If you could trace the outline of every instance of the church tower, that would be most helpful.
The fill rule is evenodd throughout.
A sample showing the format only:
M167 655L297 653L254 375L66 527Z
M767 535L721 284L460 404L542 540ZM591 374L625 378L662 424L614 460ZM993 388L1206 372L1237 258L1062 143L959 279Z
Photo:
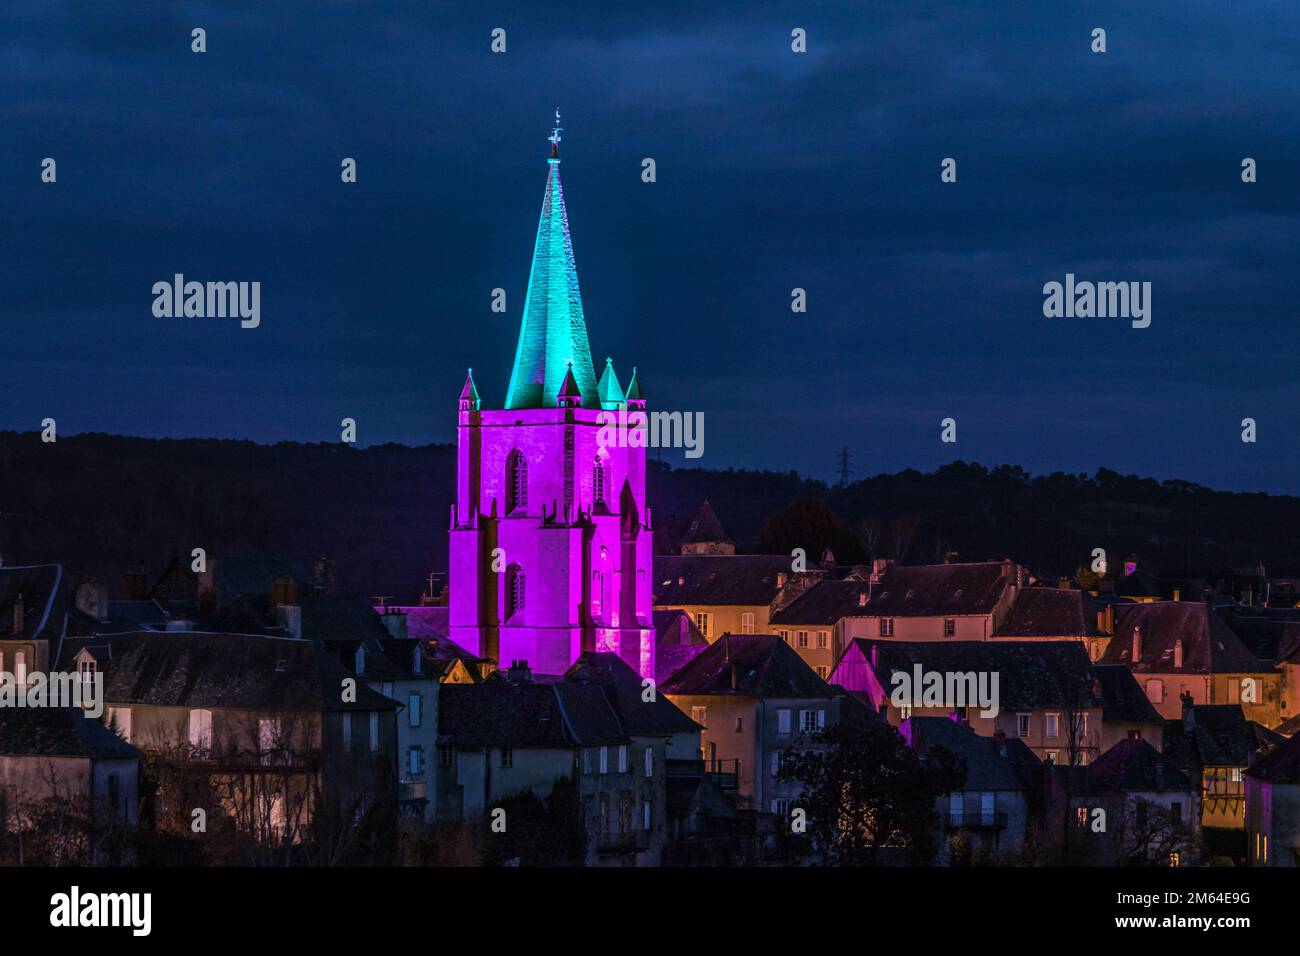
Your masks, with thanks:
M647 678L654 673L654 635L651 603L652 533L645 498L645 447L610 438L612 416L645 407L636 373L625 395L609 358L598 384L589 346L561 180L559 114L557 110L545 189L517 350L503 410L483 410L472 374L468 374L459 399L457 488L450 528L450 639L505 666L525 659L535 673L561 675L579 655L590 650L614 652Z

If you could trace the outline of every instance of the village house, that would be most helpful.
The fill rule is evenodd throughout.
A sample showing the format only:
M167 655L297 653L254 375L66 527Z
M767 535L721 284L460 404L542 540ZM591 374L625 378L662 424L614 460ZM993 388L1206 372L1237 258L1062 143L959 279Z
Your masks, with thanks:
M1246 798L1245 773L1257 757L1281 743L1285 739L1247 718L1241 705L1194 704L1186 696L1181 703L1182 718L1167 722L1164 737L1164 752L1172 764L1200 783L1201 824L1209 840L1217 841L1212 849L1216 855L1241 859L1246 850L1238 841L1245 826ZM1234 831L1228 834L1212 831Z
M47 804L54 815L84 821L94 828L117 826L133 827L137 824L139 757L137 749L76 708L0 708L0 860L18 863L16 847L7 846L9 836L41 824Z
M743 635L770 633L772 605L794 577L789 555L738 555L694 554L678 556L656 556L654 560L654 607L658 610L682 610L688 613L702 636L711 643L724 633Z
M1240 705L1247 718L1272 728L1281 722L1281 675L1270 660L1257 659L1208 603L1163 601L1118 606L1115 611L1115 635L1101 658L1101 663L1128 666L1137 677L1153 706L1168 720L1182 717L1182 696L1189 694L1195 704Z
M702 728L701 743L706 768L735 776L737 793L746 808L784 818L801 790L801 784L777 779L784 752L792 748L815 749L810 740L814 733L838 725L839 705L836 694L784 641L774 635L724 635L660 686L659 690Z
M843 621L844 644L858 638L910 641L989 641L1018 594L1028 584L1028 572L1011 561L907 566L884 560L875 560L867 582L869 590L857 612Z
M1023 742L1040 760L1057 764L1087 764L1118 739L1139 736L1160 740L1161 722L1151 708L1138 701L1139 690L1122 669L1100 669L1091 664L1081 642L995 641L912 642L857 639L849 646L832 675L832 682L863 699L896 726L913 715L958 718L981 736L992 737L998 733ZM924 687L915 686L917 673L941 682L942 696L925 696ZM898 689L902 706L893 700ZM981 702L982 691L992 705Z
M907 744L924 759L934 747L940 747L963 759L966 771L965 781L961 789L941 796L935 801L940 833L936 863L947 866L955 862L1007 862L1013 860L1025 845L1030 826L1030 784L1018 772L1008 753L1009 749L1019 749L1021 762L1038 763L1021 741L1004 737L992 738L978 736L968 726L946 717L913 716L903 721L899 730Z
M1199 786L1145 740L1131 739L1117 743L1086 768L1058 768L1058 782L1070 773L1069 801L1075 817L1070 840L1076 850L1084 852L1089 864L1109 866L1125 865L1196 866L1200 861Z
M1300 867L1300 737L1294 737L1258 759L1245 773L1245 826L1250 866L1281 867Z
M317 643L292 638L184 632L141 632L65 640L62 666L104 677L105 724L145 754L158 767L159 789L142 797L152 802L159 827L189 833L195 807L205 810L210 825L220 817L269 846L298 843L313 837L341 841L362 821L378 833L396 816L396 703L360 684Z

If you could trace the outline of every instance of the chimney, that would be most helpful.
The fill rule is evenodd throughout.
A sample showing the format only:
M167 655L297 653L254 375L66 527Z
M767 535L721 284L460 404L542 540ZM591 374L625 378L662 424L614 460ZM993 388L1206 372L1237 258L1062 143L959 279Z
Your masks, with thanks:
M1175 639L1174 650L1173 665L1175 669L1181 669L1183 666L1183 643L1181 638Z
M828 570L835 568L835 556L829 547L824 549L821 558L821 565Z
M1176 602L1180 601L1181 597L1181 587L1174 587L1172 591L1172 600Z
M1114 630L1114 610L1113 605L1108 604L1097 612L1097 629L1104 634L1113 634Z
M511 664L507 672L507 680L511 683L531 683L532 679L532 673L526 660L512 660Z
M1130 664L1135 664L1141 660L1142 650L1142 642L1141 625L1133 627L1132 646Z
M868 598L868 594L865 592L860 592L858 595L858 607L865 607L867 603Z
M138 569L124 574L127 600L144 600L147 596L147 579L143 562L140 562Z
M778 588L783 588L786 584L788 580L788 574L784 572L778 572L776 576L776 584Z
M1058 578L1058 589L1069 590L1070 588L1070 579L1064 575Z
M885 559L877 558L872 561L871 583L878 583L883 576L887 567L893 562L889 559Z

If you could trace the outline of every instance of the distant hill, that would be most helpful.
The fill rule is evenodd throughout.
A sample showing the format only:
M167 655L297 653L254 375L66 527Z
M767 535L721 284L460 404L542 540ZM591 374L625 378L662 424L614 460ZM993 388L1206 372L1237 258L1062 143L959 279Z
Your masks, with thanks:
M0 558L7 564L61 561L75 578L96 576L118 591L124 573L143 562L150 576L160 574L171 558L203 546L210 556L332 557L342 592L415 598L431 571L445 571L455 463L454 448L283 443L270 446L227 440L154 440L95 434L68 436L44 445L35 433L0 432ZM1014 557L1045 575L1068 574L1101 546L1114 562L1133 552L1158 573L1173 576L1203 575L1262 560L1271 575L1300 576L1300 498L1219 492L1183 482L1143 479L1100 469L1094 475L1029 476L1016 466L986 467L956 462L927 475L912 470L869 478L840 489L788 473L675 469L649 462L650 500L658 550L671 550L706 497L742 551L790 543L763 523L798 498L820 499L840 520L839 561L897 555L910 562ZM815 560L826 542L800 542Z

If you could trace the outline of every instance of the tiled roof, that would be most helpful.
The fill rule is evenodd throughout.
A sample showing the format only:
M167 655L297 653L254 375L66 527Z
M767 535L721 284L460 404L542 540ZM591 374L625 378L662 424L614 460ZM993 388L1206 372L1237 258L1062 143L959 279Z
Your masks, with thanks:
M138 750L124 741L97 720L86 717L79 708L27 708L7 707L0 710L0 756L127 758L138 757Z
M1164 720L1155 709L1130 670L1122 665L1109 665L1095 664L1092 668L1093 675L1099 681L1102 694L1103 721L1111 722L1162 724Z
M870 594L870 584L854 580L820 580L778 612L771 618L773 626L832 626L845 617L873 613L862 604L862 599Z
M615 654L588 652L578 658L564 676L565 683L588 684L600 688L609 702L625 732L637 736L667 736L677 733L693 733L701 728L663 695L656 693L651 701L646 701L641 676Z
M1261 758L1245 772L1248 776L1274 783L1295 784L1300 783L1300 736L1296 736L1276 748Z
M1290 620L1277 616L1255 616L1249 612L1233 613L1225 622L1256 659L1271 661L1277 664L1289 662L1300 663L1300 620Z
M680 695L733 695L769 698L787 698L832 697L830 687L779 637L767 635L725 635L668 679L659 688L662 693Z
M871 586L871 594L865 607L857 612L862 616L932 616L977 615L991 613L1007 586L1013 583L1013 566L1008 562L986 562L982 563L907 566L892 564L886 566L878 581Z
M991 738L981 737L965 725L944 717L913 716L904 721L900 731L911 747L921 756L927 755L933 747L941 747L964 759L966 767L966 779L961 790L1022 790L1026 788L1009 761L998 753L996 742Z
M720 521L707 498L700 506L695 515L682 542L684 543L730 542Z
M911 674L918 663L924 671L946 673L998 673L998 703L1001 710L1032 710L1074 704L1095 706L1090 679L1091 665L1082 644L1074 641L1014 641L992 642L964 641L906 642L886 640L855 639L866 661L872 661L873 650L877 655L876 673L886 690L892 687L891 675L896 672Z
M1190 791L1194 789L1192 781L1146 741L1129 739L1118 742L1091 764L1086 775L1089 790L1095 793L1145 791Z
M1006 616L995 630L994 637L1023 637L1038 636L1061 637L1084 637L1097 634L1097 612L1101 607L1084 591L1051 587L1031 587L1021 589L1014 599Z
M480 684L442 685L439 695L439 732L449 745L459 749L506 746L520 748L571 749L578 746L618 744L628 741L611 707L598 687L560 682L536 683L529 681L512 682L499 675Z
M1271 663L1258 660L1215 612L1204 602L1155 602L1118 606L1115 610L1115 633L1102 658L1102 663L1127 665L1137 673L1166 673L1174 670L1175 640L1182 640L1182 673L1253 673L1272 669ZM1139 661L1132 661L1133 630L1141 627L1141 653Z
M180 632L140 632L65 641L60 668L75 671L74 658L82 646L96 656L99 670L104 674L104 697L112 704L132 703L183 707L317 711L391 709L398 705L358 683L355 702L342 700L342 681L352 675L319 645L311 641L262 636ZM101 655L106 646L111 653Z
M660 606L719 605L769 605L779 592L778 575L790 576L792 559L785 555L682 555L678 556L655 556L654 561L654 605Z

